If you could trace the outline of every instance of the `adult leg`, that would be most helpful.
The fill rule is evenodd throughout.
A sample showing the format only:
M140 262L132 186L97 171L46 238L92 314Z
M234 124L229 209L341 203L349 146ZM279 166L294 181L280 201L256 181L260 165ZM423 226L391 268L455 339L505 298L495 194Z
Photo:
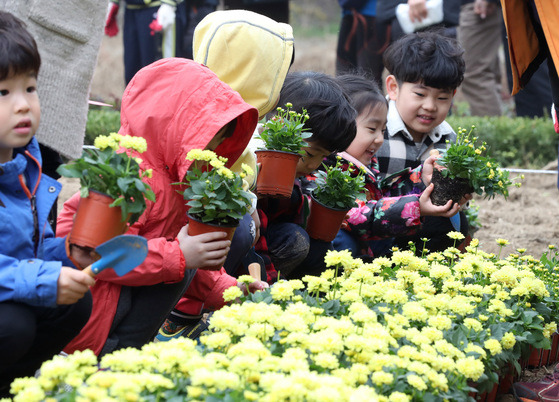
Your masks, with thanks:
M549 56L547 60L549 74L549 78L551 86L552 99L554 104L554 110L555 116L559 116L559 77L557 71L556 66L554 66L553 60ZM559 189L559 176L557 185ZM556 127L555 131L559 133L559 129L558 131ZM558 168L558 174L559 172L559 166ZM559 154L559 147L558 152Z
M183 53L185 58L193 59L193 41L194 31L199 22L206 16L212 12L216 10L216 5L213 5L213 2L201 2L203 3L197 6L189 5L186 10L187 14L187 23L186 27L183 31L183 40L182 38L183 46Z
M141 60L139 43L137 29L137 10L126 9L124 15L123 38L123 46L125 81L126 86L132 78L141 67Z
M139 66L138 70L162 58L162 35L158 34L152 35L151 30L149 26L156 17L158 7L146 7L148 8L138 10L138 13L136 18L137 26L138 43L140 54L140 61L141 65Z
M340 23L337 46L336 71L336 75L340 75L345 73L349 73L356 68L357 64L355 46L356 48L355 37L356 33L351 31L354 21L353 15L344 15Z
M382 57L384 49L388 45L387 40L387 29L386 25L378 22L375 17L366 16L360 21L362 27L357 34L357 64L358 68L371 76L376 82L382 90L382 75L384 68Z
M483 19L475 13L473 3L469 3L461 7L458 39L464 49L464 57L466 68L463 82L461 86L462 92L470 106L471 114L477 116L497 116L502 114L502 103L500 91L500 72L498 58L498 53L501 41L502 18L500 8Z
M519 91L514 97L516 116L521 117L542 117L550 113L550 109L552 102L551 90L550 88L548 66L542 63L531 78L524 88ZM508 47L506 30L503 21L502 30L502 39L504 50L506 73L508 86L512 89L512 72L510 64L510 56Z
M177 283L167 284L162 283L157 285L136 287L122 287L115 317L107 340L101 352L100 357L115 350L128 347L140 348L153 339L167 316L183 295L195 274L197 270L186 270L183 280Z

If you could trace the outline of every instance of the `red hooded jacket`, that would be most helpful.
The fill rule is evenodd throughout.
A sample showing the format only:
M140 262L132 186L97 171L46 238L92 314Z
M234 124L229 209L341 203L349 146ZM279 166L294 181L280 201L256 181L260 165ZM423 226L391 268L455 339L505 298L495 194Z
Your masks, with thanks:
M156 62L140 70L127 86L122 99L120 134L143 137L147 140L147 151L140 155L142 169L153 169L153 176L145 180L155 192L156 203L149 202L145 211L138 221L131 226L127 233L140 235L148 239L148 255L144 263L122 277L118 277L112 270L105 270L98 275L96 285L92 288L93 310L89 321L76 338L64 350L70 353L76 350L92 349L98 355L106 341L116 310L122 286L147 286L162 283L173 283L182 280L188 267L176 237L181 228L187 223L185 200L177 191L181 187L171 184L183 180L191 162L185 159L190 149L204 149L219 130L232 120L237 119L235 133L216 148L215 153L228 158L228 165L233 164L246 147L257 124L258 112L206 67L188 59L168 58ZM236 284L236 280L228 275L221 271L208 271L198 270L187 291L191 300L198 300L201 307L204 303L218 307L223 305L222 294L223 290ZM70 231L79 200L79 192L66 202L57 222L57 236L64 236Z

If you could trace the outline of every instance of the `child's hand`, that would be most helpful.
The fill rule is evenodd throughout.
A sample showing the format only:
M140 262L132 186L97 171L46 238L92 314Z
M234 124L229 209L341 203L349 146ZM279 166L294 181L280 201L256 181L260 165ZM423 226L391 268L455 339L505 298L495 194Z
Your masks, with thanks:
M448 218L455 215L459 210L461 205L450 200L443 206L438 206L433 204L430 198L430 196L434 188L434 184L429 184L429 185L422 194L419 199L420 207L420 212L421 216L440 216Z
M78 246L74 244L70 244L70 250L71 257L73 262L79 264L79 267L76 267L82 269L92 264L100 258L99 254L96 253L94 249L91 248Z
M255 281L249 284L248 287L248 291L246 284L238 281L237 285L243 292L245 296L249 293L247 292L253 293L257 291L261 291L267 288L269 288L269 284L267 283L268 282L255 280Z
M63 266L60 273L57 284L57 298L56 302L58 305L73 304L83 297L90 287L95 285L95 280L86 273L73 268Z
M422 180L425 186L428 186L431 182L434 169L438 166L441 166L436 163L436 161L440 156L438 150L431 150L430 155L423 163L423 167L421 173Z
M213 266L222 266L230 249L231 241L226 239L227 234L223 232L216 232L206 233L194 236L189 236L187 232L188 225L185 225L180 231L177 237L182 252L186 261L187 269L194 269Z

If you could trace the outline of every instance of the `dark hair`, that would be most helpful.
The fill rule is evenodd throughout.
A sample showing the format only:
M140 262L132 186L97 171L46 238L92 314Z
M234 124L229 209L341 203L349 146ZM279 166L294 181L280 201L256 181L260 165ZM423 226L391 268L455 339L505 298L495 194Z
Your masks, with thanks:
M417 32L406 35L396 41L388 47L383 56L384 65L390 74L394 75L398 82L421 83L427 86L439 89L454 90L460 85L464 77L465 67L463 56L464 51L456 40L444 35L440 29Z
M34 39L26 28L24 23L12 14L4 11L0 11L0 53L2 56L0 59L0 80L4 80L11 76L25 74L31 72L38 76L41 60L37 45Z
M356 109L358 115L373 109L379 104L387 105L388 104L387 100L379 88L379 87L375 81L362 74L345 74L337 77L337 79L345 93L349 98L353 107Z
M309 117L304 126L313 134L308 140L318 142L320 146L333 153L345 150L352 142L356 134L356 121L357 113L351 105L350 101L335 78L323 73L307 71L288 73L281 91L278 106L283 107L289 102L293 105L292 109L300 113L305 108Z

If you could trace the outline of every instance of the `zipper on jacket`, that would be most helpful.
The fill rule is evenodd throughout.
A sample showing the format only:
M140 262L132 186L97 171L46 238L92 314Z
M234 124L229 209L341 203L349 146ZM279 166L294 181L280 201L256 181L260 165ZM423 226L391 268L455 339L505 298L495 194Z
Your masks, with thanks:
M33 218L33 235L32 239L34 244L34 256L37 257L38 246L40 237L37 206L36 205L36 194L42 174L42 170L40 165L37 159L33 157L29 151L25 151L25 154L37 164L39 170L38 177L37 181L33 190L33 192L30 191L22 174L18 175L21 187L28 198L30 202L31 210ZM29 178L27 178L27 182L30 182Z

